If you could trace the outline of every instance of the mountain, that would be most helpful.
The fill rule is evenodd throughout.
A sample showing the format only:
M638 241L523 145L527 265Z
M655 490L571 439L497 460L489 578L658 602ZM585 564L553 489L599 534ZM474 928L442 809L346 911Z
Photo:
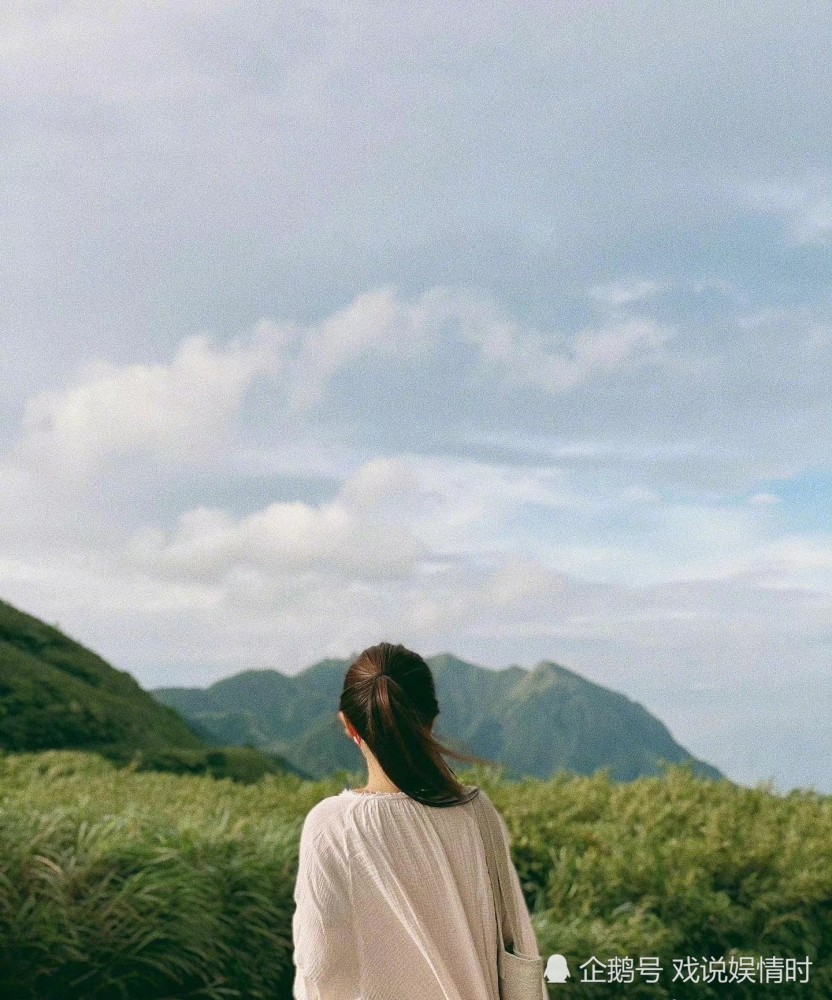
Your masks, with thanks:
M142 768L212 774L252 780L259 774L284 770L289 766L275 755L242 746L247 740L228 739L229 747L217 747L213 728L188 723L179 713L145 691L129 673L115 669L95 653L41 621L0 600L0 749L17 752L67 748L94 751L119 763L125 763L138 753Z
M500 670L487 669L445 653L427 659L436 682L440 711L436 724L437 735L450 745L504 765L506 777L548 777L559 769L586 775L608 766L613 779L624 781L661 772L661 762L689 763L695 774L714 779L724 777L716 768L693 757L672 738L667 728L641 705L556 663L545 660L530 670L516 665ZM218 739L246 742L281 755L311 776L323 777L339 769L360 770L364 761L354 744L346 738L335 715L344 676L351 659L321 661L291 677L274 670L246 671L219 681L207 688L156 688L151 694Z

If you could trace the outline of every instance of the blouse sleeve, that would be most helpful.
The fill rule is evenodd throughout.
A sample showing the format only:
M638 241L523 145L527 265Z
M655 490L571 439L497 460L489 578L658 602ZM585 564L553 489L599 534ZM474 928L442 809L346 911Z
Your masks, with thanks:
M307 816L302 829L299 848L297 877L293 896L295 908L292 920L293 954L295 973L292 997L296 1000L353 1000L358 995L357 970L358 957L354 933L348 858L338 837L338 830L323 821L320 813L313 809Z

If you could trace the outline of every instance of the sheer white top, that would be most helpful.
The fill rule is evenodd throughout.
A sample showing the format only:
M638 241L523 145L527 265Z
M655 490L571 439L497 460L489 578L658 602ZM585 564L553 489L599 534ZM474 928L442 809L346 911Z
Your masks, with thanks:
M479 833L473 802L441 808L422 805L403 792L364 792L347 789L316 804L307 815L302 829L292 925L295 971L294 1000L499 1000L497 977L497 930L484 847ZM537 942L514 865L509 864L516 953L539 955ZM479 793L498 817L506 852L510 844L507 826L482 789ZM508 918L503 914L504 937L509 941Z

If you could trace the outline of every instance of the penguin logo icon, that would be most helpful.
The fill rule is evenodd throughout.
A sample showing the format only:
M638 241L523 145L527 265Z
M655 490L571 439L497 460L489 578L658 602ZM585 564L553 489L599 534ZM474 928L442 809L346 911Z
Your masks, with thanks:
M547 983L564 983L570 975L566 959L562 954L554 954L549 956L545 971L545 979Z

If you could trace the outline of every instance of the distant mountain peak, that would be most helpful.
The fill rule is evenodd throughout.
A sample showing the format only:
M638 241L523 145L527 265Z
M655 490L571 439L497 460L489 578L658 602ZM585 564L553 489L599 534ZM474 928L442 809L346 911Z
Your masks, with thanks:
M602 767L609 767L614 778L625 780L660 771L660 761L691 761L701 774L720 778L718 770L696 760L674 741L666 727L639 704L552 660L542 660L530 669L515 664L503 669L484 668L446 651L426 658L435 678L440 711L437 730L449 743L505 766L509 778L526 774L544 778L560 769L590 774ZM204 727L220 726L225 738L248 739L265 749L283 756L300 769L321 777L340 769L355 770L364 766L360 756L335 722L344 675L352 660L322 659L291 677L283 675L280 697L264 697L248 671L223 681L222 699L205 700L204 692L158 689L155 695Z
M454 668L452 669L479 670L485 669L480 666L469 661L463 659L451 653L445 652L427 657L426 661L432 670Z

